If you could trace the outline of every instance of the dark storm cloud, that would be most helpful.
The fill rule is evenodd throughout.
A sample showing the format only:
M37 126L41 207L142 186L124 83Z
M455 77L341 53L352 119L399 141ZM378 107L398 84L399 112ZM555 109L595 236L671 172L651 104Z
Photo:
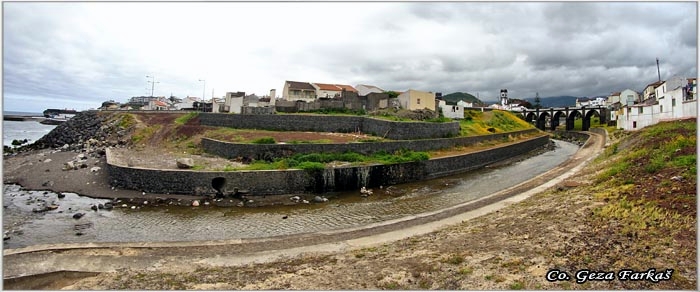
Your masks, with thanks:
M4 76L4 96L39 96L91 101L96 105L107 99L124 100L130 96L150 94L144 75L155 74L160 83L155 88L156 95L201 95L203 85L198 79L207 79L207 92L216 79L231 80L231 85L216 92L237 90L254 91L243 80L261 79L262 89L277 88L280 93L283 80L375 85L390 90L418 89L448 93L459 91L480 94L481 99L494 100L500 88L506 88L516 97L564 95L593 96L627 89L639 90L656 79L656 57L660 59L662 78L678 75L697 76L697 3L672 3L588 2L582 3L450 2L446 3L359 3L325 4L305 3L283 4L283 11L274 11L273 6L257 3L209 4L193 10L194 4L111 4L96 17L91 4L5 3L3 14ZM122 7L116 17L103 20L113 8ZM262 8L255 11L246 10L248 6ZM175 6L174 14L163 11ZM240 15L229 20L222 15ZM204 12L220 13L215 18ZM339 11L349 15L337 17Z
M418 3L409 6L407 11L416 18L436 22L444 21L468 29L478 27L483 33L474 36L470 43L462 44L462 54L459 49L438 56L441 65L440 72L427 72L421 75L428 84L432 84L444 91L457 90L471 90L487 92L495 96L497 89L506 86L518 87L511 90L531 97L537 91L552 95L566 94L586 96L604 94L628 88L637 90L655 77L655 58L660 57L662 65L662 74L666 77L677 74L691 77L697 75L696 59L697 39L695 3L525 3L449 3L437 5ZM516 53L525 57L522 66L513 66ZM486 40L492 47L486 50L477 50L485 47L483 37L493 36ZM402 85L395 78L385 78L387 83ZM387 68L375 62L368 68ZM454 42L445 41L445 46L454 46ZM476 49L478 54L469 54Z

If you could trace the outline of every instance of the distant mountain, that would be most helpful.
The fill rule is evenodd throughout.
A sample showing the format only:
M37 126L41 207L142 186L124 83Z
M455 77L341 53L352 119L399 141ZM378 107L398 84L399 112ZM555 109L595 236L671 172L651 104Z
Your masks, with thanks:
M456 93L452 93L445 95L442 96L442 99L449 103L455 104L461 100L462 100L466 102L470 102L475 104L483 104L483 102L474 96L468 93L458 92L454 92Z
M574 107L576 104L576 99L579 97L569 96L553 96L551 97L540 97L540 103L541 107L545 108L554 107ZM535 97L525 98L525 100L529 102L534 106L535 102L534 101Z

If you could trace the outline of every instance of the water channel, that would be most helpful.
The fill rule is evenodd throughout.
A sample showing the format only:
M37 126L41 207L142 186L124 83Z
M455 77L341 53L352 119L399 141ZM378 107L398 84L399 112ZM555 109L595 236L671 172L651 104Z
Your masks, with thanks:
M85 197L65 192L65 198L58 199L57 194L50 192L21 190L19 185L3 185L3 229L10 238L4 241L4 248L16 248L40 244L94 242L146 242L216 240L246 238L255 238L346 229L442 209L479 198L521 183L553 168L570 158L579 149L575 144L555 140L555 150L508 164L437 179L376 189L371 197L362 198L358 191L328 194L330 200L324 203L252 208L202 206L198 207L170 206L166 207L116 208L112 210L90 211L91 205L110 201ZM41 213L31 212L41 200L59 205L58 209ZM71 216L76 212L87 213L77 221Z

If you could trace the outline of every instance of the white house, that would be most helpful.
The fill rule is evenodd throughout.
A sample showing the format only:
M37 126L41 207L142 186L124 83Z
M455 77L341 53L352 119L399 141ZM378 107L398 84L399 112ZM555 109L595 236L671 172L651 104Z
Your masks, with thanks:
M655 93L656 93L656 88L660 86L665 82L663 81L658 81L647 85L644 90L642 94L640 102L643 101L650 99L653 99L657 97Z
M316 96L319 98L329 98L340 97L343 91L358 92L355 88L349 85L334 84L314 83L310 83L316 90Z
M695 80L677 77L673 77L666 81L654 86L654 92L645 92L647 97L644 102L633 105L625 105L617 111L617 127L626 130L637 130L657 123L661 121L697 117L697 86Z
M355 86L359 96L366 96L371 93L382 93L385 91L377 86L360 84Z
M448 118L455 119L463 119L464 117L464 108L463 106L455 105L447 105L445 101L443 100L439 100L438 102L438 106L442 111L443 116Z
M159 111L168 110L168 104L163 101L157 99L153 99L148 102L148 104L142 107L141 110L157 110Z
M331 98L339 96L342 91L342 89L336 86L331 84L315 83L311 83L311 85L315 88L316 92L316 96L319 98Z
M457 102L457 105L464 108L469 107L469 108L473 107L473 103L471 102L466 102L462 100L461 100Z
M606 107L613 107L614 104L621 104L621 92L615 92L608 96L608 97L606 101Z

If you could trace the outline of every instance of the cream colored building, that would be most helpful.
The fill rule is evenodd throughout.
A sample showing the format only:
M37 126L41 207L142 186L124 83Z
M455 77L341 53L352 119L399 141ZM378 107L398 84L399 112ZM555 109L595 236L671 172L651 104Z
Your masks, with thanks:
M435 94L431 92L427 92L410 89L398 95L398 99L401 107L405 109L412 110L428 109L436 111Z

